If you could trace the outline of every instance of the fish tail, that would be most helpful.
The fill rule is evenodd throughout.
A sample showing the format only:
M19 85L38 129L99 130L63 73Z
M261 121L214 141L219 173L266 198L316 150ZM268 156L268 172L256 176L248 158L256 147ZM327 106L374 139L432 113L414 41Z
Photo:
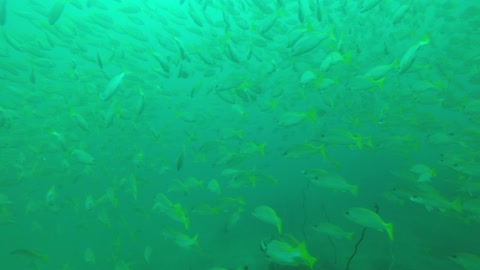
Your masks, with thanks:
M313 269L313 267L317 259L309 254L307 249L306 246L305 242L302 242L298 247L298 249L300 253L302 258L305 262L306 265L311 269Z
M351 193L356 197L358 197L358 186L356 185L352 185L351 188Z
M453 201L452 204L454 210L460 213L463 212L463 208L462 203L459 199L457 199Z
M393 229L393 224L391 223L386 223L385 225L385 229L388 235L389 239L393 241L394 240Z
M420 44L423 45L429 44L431 40L430 41L430 36L428 34L424 34L421 39Z

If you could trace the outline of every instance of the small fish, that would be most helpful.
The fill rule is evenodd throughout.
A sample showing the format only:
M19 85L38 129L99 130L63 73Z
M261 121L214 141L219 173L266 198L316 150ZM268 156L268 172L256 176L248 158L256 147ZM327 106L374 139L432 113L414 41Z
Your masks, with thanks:
M358 224L368 227L376 229L382 231L386 231L390 240L394 240L393 229L393 224L384 222L380 216L376 213L368 209L364 208L355 207L351 208L345 212L345 217L350 220Z
M23 256L24 257L29 258L47 263L48 261L48 256L37 250L23 249L16 249L12 251L11 250L10 254L15 255Z
M185 147L184 147L181 152L178 158L177 159L176 166L176 170L179 171L182 169L184 163Z
M244 209L240 207L239 206L238 210L231 215L230 216L225 224L224 231L227 232L231 231L234 226L238 223L241 217L241 215L244 211Z
M51 207L55 206L56 200L56 190L55 186L53 186L47 191L46 196L46 202L47 206Z
M6 19L7 13L6 15L7 3L6 5L7 0L0 0L0 26L4 26L6 23Z
M88 264L95 264L96 261L94 252L93 251L91 248L86 248L84 252L84 261Z
M140 90L140 91L137 102L136 107L136 116L140 116L143 112L145 107L145 98L144 94L142 90Z
M97 51L96 57L98 66L103 70L103 63L99 53Z
M35 69L32 68L31 72L30 73L29 79L32 84L36 84L36 80Z
M150 263L151 255L152 257L152 252L153 252L151 247L150 246L146 246L144 250L144 258L145 262Z
M49 12L48 19L50 25L54 25L58 20L62 14L64 10L66 3L67 3L66 0L57 0L53 6L51 8Z
M338 239L344 239L351 240L353 236L353 232L347 232L338 226L334 224L328 223L321 223L313 226L313 229L318 232L321 233L334 237Z
M88 123L83 116L78 113L71 111L71 116L78 126L83 130L87 132L89 131L89 127Z
M400 61L399 66L399 70L400 74L402 74L409 70L415 60L417 52L419 48L430 43L430 39L428 36L424 36L421 41L411 47L405 52Z
M207 185L207 188L210 192L220 194L221 192L220 184L219 184L218 180L214 179L213 179L209 181Z
M95 159L87 152L83 150L79 149L74 149L72 152L72 154L77 161L82 164L89 165L95 164L94 163Z
M305 157L309 157L318 155L322 155L323 157L327 157L327 155L324 144L317 145L309 142L305 143L303 143L292 146L286 150L282 155L286 158L292 158L292 159Z
M465 269L463 270L476 270L480 269L480 255L478 255L470 253L460 253L449 256L449 260L450 259L460 265Z
M198 239L198 234L192 237L189 237L189 236L182 233L180 233L175 237L175 241L177 245L183 248L187 249L191 249L199 246Z
M454 211L460 213L464 210L460 199L456 199L452 201L447 200L441 193L432 186L427 184L422 184L424 185L418 186L419 192L411 196L410 199L412 201L424 205L428 211L432 211L433 209L437 209L441 212Z
M294 126L303 122L308 121L314 121L318 118L318 114L316 110L315 109L311 109L307 111L298 112L296 111L286 112L282 115L281 116L278 122L280 126L287 127Z
M283 241L277 240L273 240L267 243L262 243L262 249L272 262L282 265L295 266L306 266L312 269L317 259L309 254L305 242L298 243L292 236L292 239L287 240Z
M410 7L410 3L408 4L404 4L399 7L395 12L393 16L392 23L395 24L399 23L405 16Z
M96 202L94 198L90 195L88 195L85 200L84 204L85 210L89 211L93 209L96 205Z
M311 182L321 187L325 187L333 190L337 190L343 192L350 192L353 196L358 196L358 186L356 185L349 184L342 176L330 173L324 170L320 169L312 169L310 170L306 170L302 172Z
M282 221L278 216L276 212L270 207L265 205L261 205L263 206L256 207L252 213L252 215L261 220L267 223L269 223L275 226L280 234L282 233Z
M104 117L104 125L106 128L110 127L113 123L115 116L118 116L118 111L119 109L117 107L117 100L113 100L105 112Z
M333 38L327 34L320 34L316 33L318 34L307 36L303 36L296 42L294 46L292 46L292 56L299 56L310 52L320 47L321 43L325 40L330 37Z
M0 206L10 205L14 203L13 202L9 200L8 196L0 193Z
M361 11L359 12L363 13L368 11L376 7L382 0L364 0L362 3L361 7Z
M122 81L125 75L125 72L122 72L111 79L108 83L106 87L102 93L100 94L100 98L105 101L106 101L112 97L114 95Z
M381 79L387 75L393 69L398 67L398 61L395 60L393 63L385 65L379 65L369 70L365 75L365 77L370 78L374 81L380 80Z
M422 164L415 164L410 168L410 172L412 172L418 175L417 181L421 183L430 182L431 178L437 175L436 170L426 165Z

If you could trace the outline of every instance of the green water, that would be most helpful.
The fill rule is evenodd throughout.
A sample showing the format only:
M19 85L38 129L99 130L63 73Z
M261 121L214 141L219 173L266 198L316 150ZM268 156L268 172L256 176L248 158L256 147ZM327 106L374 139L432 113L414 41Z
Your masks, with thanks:
M480 5L474 1L324 0L71 0L0 0L0 269L308 269L307 254L316 259L311 269L346 269L350 257L350 270L480 269L480 157L480 96L477 89L480 82ZM327 222L354 236L351 240L313 229ZM282 252L272 249L277 241L289 246ZM369 212L353 219L354 207ZM393 241L386 232L387 223L393 224ZM266 206L271 210L253 215L258 206ZM309 252L298 255L302 241ZM363 241L354 249L364 231Z

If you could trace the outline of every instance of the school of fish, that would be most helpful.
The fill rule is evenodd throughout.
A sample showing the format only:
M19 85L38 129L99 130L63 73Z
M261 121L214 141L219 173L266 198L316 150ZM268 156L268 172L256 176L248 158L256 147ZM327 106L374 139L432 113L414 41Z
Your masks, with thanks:
M10 269L189 269L226 270L287 269L344 269L349 257L358 250L360 256L350 258L352 269L399 269L480 270L480 163L480 26L480 1L431 0L168 0L0 0L0 261Z

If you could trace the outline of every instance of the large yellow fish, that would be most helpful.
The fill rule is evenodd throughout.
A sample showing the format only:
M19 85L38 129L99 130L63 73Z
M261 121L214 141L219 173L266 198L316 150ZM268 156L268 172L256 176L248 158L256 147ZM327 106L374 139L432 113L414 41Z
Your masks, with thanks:
M273 240L267 243L262 243L262 249L266 254L272 262L282 265L297 266L306 266L312 269L317 259L309 254L305 242L300 243L292 237L290 237L283 241L277 240Z
M376 213L368 209L364 208L355 207L351 208L345 212L345 217L350 220L356 223L367 227L374 228L381 231L386 231L390 240L394 240L393 229L393 224L384 222L382 218Z

